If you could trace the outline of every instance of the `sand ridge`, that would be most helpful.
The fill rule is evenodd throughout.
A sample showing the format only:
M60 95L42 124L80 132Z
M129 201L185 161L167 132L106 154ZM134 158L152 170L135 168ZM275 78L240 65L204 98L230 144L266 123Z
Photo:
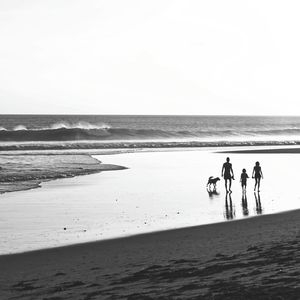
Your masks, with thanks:
M12 192L31 189L40 187L41 183L46 181L63 178L68 178L76 176L97 173L102 171L121 170L126 168L122 166L108 164L104 164L89 155L84 154L56 155L5 155L0 157L0 163L1 167L0 172L0 193Z

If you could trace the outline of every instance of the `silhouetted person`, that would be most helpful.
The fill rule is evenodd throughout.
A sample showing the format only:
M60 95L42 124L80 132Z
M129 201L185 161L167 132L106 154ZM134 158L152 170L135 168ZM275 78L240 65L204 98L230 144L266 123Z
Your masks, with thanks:
M262 210L263 212L261 204L260 194L258 191L257 195L255 192L254 194L256 202L256 213L258 214L262 214Z
M232 167L232 164L230 163L230 159L231 158L227 157L226 161L223 165L221 173L221 176L224 177L225 181L225 187L227 192L231 192L231 190L232 178L234 181L234 175ZM227 184L229 180L229 189L227 189Z
M255 191L257 187L257 191L259 192L260 190L260 181L262 177L263 179L263 175L260 165L261 164L257 161L253 169L252 178L255 178L255 184L254 191Z
M247 191L246 190L247 182L247 178L249 178L248 174L246 173L246 169L243 169L241 175L240 180L243 192Z
M227 220L230 220L234 218L235 216L234 208L233 207L232 202L231 195L230 193L226 193L225 200L225 216ZM229 196L229 200L228 202L228 198Z
M246 192L243 192L242 197L242 202L243 214L244 216L248 216L249 214L247 199Z

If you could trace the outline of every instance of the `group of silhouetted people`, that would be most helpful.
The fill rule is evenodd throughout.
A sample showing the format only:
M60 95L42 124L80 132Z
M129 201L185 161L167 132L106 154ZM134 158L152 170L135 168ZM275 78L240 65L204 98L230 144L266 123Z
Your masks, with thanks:
M230 162L230 158L228 156L226 160L226 161L223 165L221 173L221 176L224 177L225 183L226 192L231 194L231 190L232 180L234 180L234 174L233 170L232 165ZM261 167L259 162L257 161L253 169L252 176L255 180L255 182L254 191L260 192L260 182L263 177L263 175ZM240 178L240 182L244 193L246 190L247 184L247 180L249 177L246 171L246 169L243 169Z

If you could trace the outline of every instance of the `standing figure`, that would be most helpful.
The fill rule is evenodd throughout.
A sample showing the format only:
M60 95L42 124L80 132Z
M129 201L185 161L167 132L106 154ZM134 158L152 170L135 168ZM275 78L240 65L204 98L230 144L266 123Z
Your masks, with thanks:
M225 184L226 192L232 192L231 189L232 180L234 180L234 175L232 167L232 164L230 163L230 159L231 158L227 157L226 161L223 165L221 173L221 176L224 177L225 181ZM227 184L229 180L229 189L227 188Z
M246 173L246 169L243 169L241 175L240 180L243 192L246 192L247 180L247 178L249 178L248 174Z
M254 191L255 191L257 187L257 191L259 192L260 190L260 181L263 177L263 174L261 168L260 163L257 161L253 169L252 178L255 178L255 184Z

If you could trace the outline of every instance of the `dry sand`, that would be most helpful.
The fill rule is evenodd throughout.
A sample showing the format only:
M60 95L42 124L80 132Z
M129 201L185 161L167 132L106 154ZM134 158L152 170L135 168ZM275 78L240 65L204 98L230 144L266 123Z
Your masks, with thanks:
M0 257L0 269L1 299L200 299L299 299L300 291L300 239L299 235L300 221L300 210L284 213L264 216L235 221L141 235L125 238L38 251Z

